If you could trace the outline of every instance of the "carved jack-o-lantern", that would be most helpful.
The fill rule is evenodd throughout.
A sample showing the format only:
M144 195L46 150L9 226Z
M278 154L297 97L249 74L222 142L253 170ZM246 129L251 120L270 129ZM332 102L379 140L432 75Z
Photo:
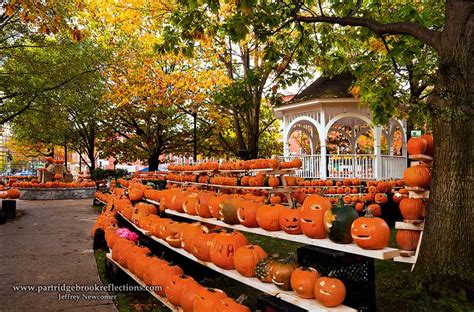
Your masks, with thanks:
M234 269L234 255L237 249L248 244L248 241L244 235L236 231L231 232L225 232L217 234L214 238L211 243L211 247L209 253L210 258L213 263L222 268L227 269Z
M342 281L336 278L322 277L317 280L314 289L316 300L325 306L330 307L334 307L340 305L344 301L346 294L346 289Z
M327 210L331 208L331 202L327 198L317 195L311 195L305 198L300 215L300 225L303 233L307 236L313 238L324 238L327 236L327 232L324 226L324 216Z
M300 219L301 209L291 208L285 208L280 211L279 218L279 223L282 230L289 234L301 234L302 232L300 224Z
M362 248L367 249L381 249L385 248L388 244L390 237L390 230L387 224L383 219L375 217L360 217L353 222L351 226L351 234L352 238L357 245Z

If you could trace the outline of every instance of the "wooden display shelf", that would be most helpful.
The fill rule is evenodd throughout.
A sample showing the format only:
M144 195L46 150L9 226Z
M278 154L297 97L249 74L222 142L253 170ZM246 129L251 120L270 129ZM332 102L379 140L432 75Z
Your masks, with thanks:
M143 199L149 203L159 206L159 202L156 201L151 199L145 198Z
M408 193L409 198L417 198L428 199L430 194L430 191L428 190L426 190L422 192L418 191L409 191L409 195Z
M395 229L410 230L423 231L424 227L424 222L421 220L408 220L411 221L421 221L420 223L402 222L396 222L395 225Z
M252 233L260 235L282 239L290 241L336 250L382 260L390 259L399 255L399 250L397 249L387 247L381 250L368 250L360 248L355 243L347 244L340 244L333 242L327 238L325 239L312 239L302 234L298 235L294 235L288 234L283 231L275 231L271 232L260 228L249 228L239 224L235 225L230 225L221 221L211 218L204 218L197 216L190 215L167 209L164 211L168 214L206 223L234 229L239 231Z
M415 257L413 256L406 257L400 256L393 258L394 261L399 262L413 264L415 264Z
M422 193L426 191L427 191L427 189L417 186L412 187L406 186L405 189L409 191L415 192Z
M412 155L409 155L409 160L416 161L428 162L432 162L433 161L433 157L427 155L421 154L416 154Z
M174 247L162 240L150 234L149 232L142 229L131 222L127 218L123 218L129 223L134 226L137 230L146 235L158 243L196 262L213 270L257 289L268 294L275 296L285 301L310 311L356 311L348 306L341 306L334 308L328 308L321 305L314 299L305 299L298 297L293 291L284 291L280 289L273 284L262 282L256 278L248 278L243 276L235 270L226 270L219 267L212 263L199 260L193 255L183 249Z
M106 254L107 259L110 261L128 275L136 282L141 286L145 288L148 286L134 274L126 268L120 265L119 263L112 259L112 252ZM174 312L174 311L179 312L183 311L183 309L172 304L166 297L162 297L158 295L154 292L152 291L148 291L149 293L164 305Z
M229 169L207 170L187 170L183 171L177 170L170 170L171 173L226 173L235 173L260 172L264 172L272 174L286 174L293 173L297 170L301 170L303 168L296 168L280 169L266 168L262 168L260 169Z

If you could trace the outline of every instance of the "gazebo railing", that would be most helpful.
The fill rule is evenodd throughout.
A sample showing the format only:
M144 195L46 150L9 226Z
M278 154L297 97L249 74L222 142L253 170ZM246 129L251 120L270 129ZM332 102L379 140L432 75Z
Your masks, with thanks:
M374 155L370 154L360 154L356 155L352 154L347 154L343 155L328 155L328 178L343 178L356 177L364 179L374 179L374 166L375 160Z
M399 156L381 155L382 164L382 171L381 175L382 179L399 178L403 177L403 173L406 168L407 162L407 160L405 156Z
M314 155L286 156L288 157L281 156L279 157L280 161L290 161L296 158L300 158L302 161L302 169L296 171L296 176L300 177L309 178L320 178L320 169L321 157L318 153Z

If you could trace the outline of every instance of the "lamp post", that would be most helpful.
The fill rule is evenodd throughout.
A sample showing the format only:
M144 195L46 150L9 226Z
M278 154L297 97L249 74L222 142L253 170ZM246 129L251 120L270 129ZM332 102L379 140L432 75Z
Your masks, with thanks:
M193 162L196 163L197 161L197 117L198 107L197 105L193 105L192 107L193 125Z

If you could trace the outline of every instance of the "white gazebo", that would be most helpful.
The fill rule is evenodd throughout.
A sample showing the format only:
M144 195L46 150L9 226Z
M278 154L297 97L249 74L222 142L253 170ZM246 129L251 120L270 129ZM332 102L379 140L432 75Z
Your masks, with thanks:
M283 134L284 154L283 158L288 159L299 157L303 160L303 168L298 172L299 176L314 178L333 178L356 177L364 179L385 179L401 177L407 164L406 153L406 121L391 119L387 125L374 125L371 121L369 108L359 105L359 100L353 97L348 91L354 78L349 74L343 74L330 78L322 77L317 80L290 101L274 109L275 115L283 121ZM290 151L292 136L295 132L305 137L309 144L309 148L304 151ZM359 141L363 136L366 141L370 139L373 143L373 150L357 153ZM344 146L330 141L335 137L339 137L339 142L344 141Z

